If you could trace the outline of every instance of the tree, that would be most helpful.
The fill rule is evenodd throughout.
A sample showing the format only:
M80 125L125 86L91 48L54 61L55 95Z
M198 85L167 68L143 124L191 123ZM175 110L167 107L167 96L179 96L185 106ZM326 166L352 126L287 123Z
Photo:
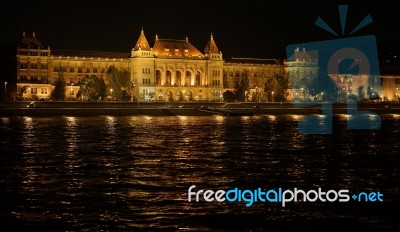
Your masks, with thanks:
M241 79L239 84L235 91L235 95L237 100L240 101L245 101L246 97L247 99L246 92L248 91L249 87L249 82L247 74L247 72L245 72Z
M97 79L96 82L96 88L98 95L98 96L100 99L101 100L105 100L107 95L107 87L103 78L102 77L100 78L95 78Z
M357 88L358 98L360 100L365 99L364 85L363 87L362 85Z
M60 70L58 73L58 77L55 79L54 84L55 87L51 94L51 98L56 101L61 101L65 100L66 96L66 82L65 82L62 69L58 69Z
M314 96L315 97L318 93L319 95L319 91L318 90L320 89L318 79L318 77L314 77L310 79L307 86L306 85L306 89L308 89L309 93L310 96Z
M275 89L276 91L276 95L274 90L274 101L286 101L287 94L287 90L289 87L289 82L288 77L281 72L276 74L272 77L276 80L277 84L277 85Z
M348 97L349 100L357 101L357 96L354 94L349 94Z
M109 77L109 87L110 91L112 88L112 94L114 99L121 100L129 100L132 94L133 86L132 87L130 76L128 71L120 70L112 66L111 66L108 71Z
M277 80L273 77L268 77L264 84L264 91L266 98L267 101L269 98L271 102L272 100L272 92L275 92L278 85L278 84Z
M81 82L80 89L77 95L77 97L81 97L83 100L94 101L104 100L106 98L107 94L107 86L106 86L103 78L99 78L96 76L92 75L87 77Z
M18 99L22 99L23 95L26 90L28 86L29 85L27 85L23 86L18 92L17 95Z
M224 101L231 102L235 101L236 99L236 98L235 94L231 91L228 90L224 92L223 95Z

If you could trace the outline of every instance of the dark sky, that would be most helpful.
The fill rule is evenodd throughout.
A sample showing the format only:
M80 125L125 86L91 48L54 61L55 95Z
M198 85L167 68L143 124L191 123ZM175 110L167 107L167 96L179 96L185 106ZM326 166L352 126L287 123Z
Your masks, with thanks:
M41 0L29 1L21 0L6 3L9 5L2 5L0 46L16 41L23 31L30 33L35 30L37 36L54 50L75 50L98 51L130 52L138 37L142 26L152 47L156 33L162 38L184 39L187 34L191 43L203 52L211 31L223 56L275 58L284 58L286 46L293 43L300 43L338 38L314 25L317 16L321 16L335 31L340 32L340 25L337 1L328 3L324 1L268 1L264 0L228 1L209 0L197 1L159 1L155 0L143 1L123 0L105 1L94 0L68 1ZM376 35L380 52L385 53L389 51L398 52L400 48L400 24L399 9L392 4L381 1L370 3L350 1L348 9L346 31L350 31L369 13L372 17L374 22L351 36L372 34Z

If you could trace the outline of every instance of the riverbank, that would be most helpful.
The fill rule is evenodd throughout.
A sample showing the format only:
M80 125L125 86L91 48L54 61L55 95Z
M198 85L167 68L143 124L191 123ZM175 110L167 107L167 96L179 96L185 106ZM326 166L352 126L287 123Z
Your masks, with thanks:
M35 108L27 108L28 102L2 102L0 105L0 116L4 117L9 116L29 116L36 117L59 116L98 116L102 115L125 116L145 115L152 116L208 116L212 115L235 116L268 115L295 114L301 115L312 114L322 114L322 104L312 106L302 107L298 107L290 103L247 103L235 104L235 107L223 107L225 103L221 102L215 103L201 103L197 102L181 103L146 103L126 102L38 102ZM370 111L379 114L400 114L400 104L396 103L371 103L367 104L358 104L358 110ZM332 114L347 114L349 106L337 103L333 105Z

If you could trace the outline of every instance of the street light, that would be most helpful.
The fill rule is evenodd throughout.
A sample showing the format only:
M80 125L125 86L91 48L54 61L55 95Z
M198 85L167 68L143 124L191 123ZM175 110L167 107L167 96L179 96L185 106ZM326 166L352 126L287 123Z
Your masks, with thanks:
M4 96L4 100L6 100L6 94L7 86L7 82L4 83L5 87Z
M273 103L274 101L273 96L274 92L273 90L271 93L272 98L271 96L271 99Z
M323 101L323 94L325 93L321 92L321 101Z
M245 91L245 102L247 102L247 91Z
M113 89L112 88L110 90L111 94L111 98L113 101Z
M72 101L74 93L73 88L74 83L72 81L70 89L70 98Z

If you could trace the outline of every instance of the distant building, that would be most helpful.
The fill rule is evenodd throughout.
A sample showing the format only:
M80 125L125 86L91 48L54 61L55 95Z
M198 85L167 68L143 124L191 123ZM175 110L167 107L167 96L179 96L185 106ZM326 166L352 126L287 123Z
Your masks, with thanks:
M303 101L309 101L314 99L314 97L320 98L319 93L314 93L311 90L313 82L317 79L319 70L318 63L318 58L316 53L311 51L307 51L303 48L301 51L298 47L294 52L294 54L286 60L284 62L284 73L288 76L290 86L288 92L288 97L291 101L296 100Z

